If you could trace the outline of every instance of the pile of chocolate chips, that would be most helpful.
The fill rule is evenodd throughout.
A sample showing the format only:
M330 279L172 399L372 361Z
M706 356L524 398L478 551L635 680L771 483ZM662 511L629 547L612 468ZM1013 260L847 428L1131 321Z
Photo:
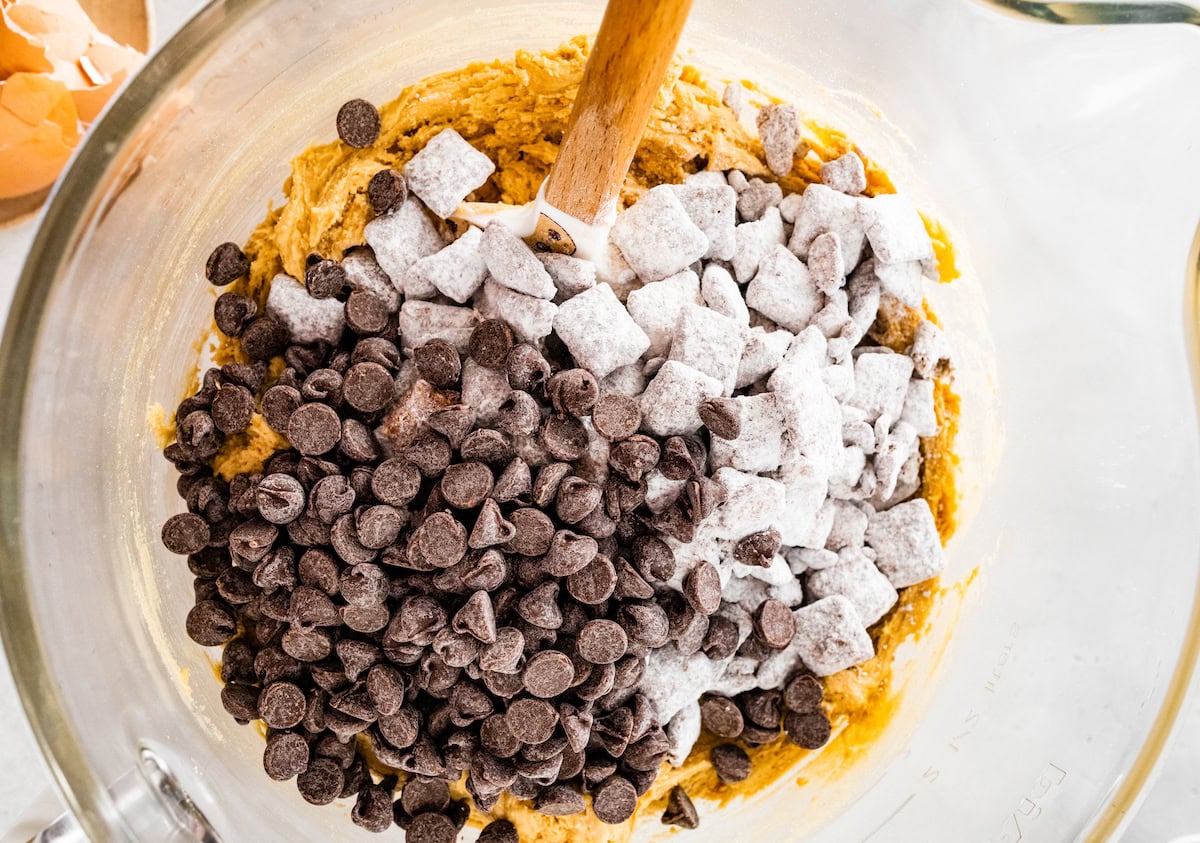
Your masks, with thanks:
M637 402L619 394L600 395L595 378L551 341L546 352L516 342L506 323L480 322L469 338L473 363L505 374L509 389L492 427L480 426L457 390L465 361L452 345L438 338L412 351L420 381L400 396L394 380L403 361L395 317L367 291L346 294L332 262L312 259L306 281L312 294L344 300L348 325L339 345L291 344L287 329L245 297L227 291L214 305L217 326L239 342L248 361L206 371L200 389L177 408L177 440L164 450L181 475L177 486L190 511L168 519L161 536L170 551L187 555L197 599L185 622L188 634L202 646L224 645L222 701L238 721L263 720L268 728L264 767L273 780L295 779L302 797L317 805L356 795L353 821L375 832L399 823L416 843L453 840L469 806L450 802L447 784L463 777L477 806L488 811L505 790L549 815L571 815L590 807L603 823L623 823L655 779L669 744L651 704L637 690L648 652L680 638L720 605L720 582L699 575L661 599L654 587L674 574L675 561L663 533L685 541L720 501L720 488L705 476L706 448L699 438L643 436ZM226 484L209 467L226 437L246 430L256 412L293 446L270 457L260 473L238 475ZM780 694L774 691L774 716L706 703L705 724L722 737L775 738L780 724ZM645 475L654 468L688 484L677 505L656 516L645 507ZM247 273L248 261L238 247L225 243L209 260L208 279L222 286ZM745 753L731 744L714 751L713 763L727 782L749 774ZM394 805L395 777L373 780L365 755L410 775ZM664 821L689 825L696 813L675 793ZM607 450L608 478L602 486L591 481L596 454ZM275 382L265 385L266 361L281 354L287 366ZM393 454L388 429L421 429ZM493 824L495 840L507 839L512 826Z

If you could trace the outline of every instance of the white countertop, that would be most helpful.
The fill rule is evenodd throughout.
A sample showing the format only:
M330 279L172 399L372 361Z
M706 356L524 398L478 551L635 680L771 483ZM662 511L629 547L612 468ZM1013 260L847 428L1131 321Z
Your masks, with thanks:
M36 829L38 822L49 820L58 811L50 780L26 724L8 670L0 669L0 786L0 843L23 843ZM1178 738L1161 767L1160 774L1124 839L1128 843L1167 843L1187 835L1200 835L1200 694L1194 693L1180 724ZM0 230L0 326L6 316L18 272L36 226L32 221ZM191 0L155 0L157 42L161 43L182 24L191 9L199 5ZM1200 836L1189 839L1200 843Z

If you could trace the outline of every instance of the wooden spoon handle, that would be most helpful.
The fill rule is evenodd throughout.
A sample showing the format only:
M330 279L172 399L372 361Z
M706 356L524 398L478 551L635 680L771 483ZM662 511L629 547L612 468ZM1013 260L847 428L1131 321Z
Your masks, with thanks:
M590 54L557 159L546 182L544 196L551 205L586 223L595 222L608 203L617 197L646 126L653 104L675 51L693 0L609 0L597 38Z

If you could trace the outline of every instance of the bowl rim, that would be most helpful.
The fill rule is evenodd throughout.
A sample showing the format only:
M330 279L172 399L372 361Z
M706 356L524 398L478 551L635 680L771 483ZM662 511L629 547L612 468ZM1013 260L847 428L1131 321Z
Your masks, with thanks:
M74 156L49 199L20 274L0 344L0 379L13 393L26 396L40 322L50 292L41 279L57 277L71 259L81 225L107 198L98 192L101 181L125 151L123 144L165 95L166 83L204 56L216 39L274 0L209 0L153 55L112 100ZM101 842L128 837L128 828L103 782L93 773L54 680L35 620L21 537L21 466L24 400L0 402L0 638L23 710L39 750L63 800L89 838ZM1132 763L1107 796L1079 839L1092 843L1115 838L1129 822L1171 738L1200 661L1200 577L1181 645L1162 701ZM1196 229L1184 278L1183 320L1195 404L1200 415L1200 227ZM1012 3L984 0L985 4L1016 12ZM1076 4L1021 3L1020 7L1071 6ZM1070 23L1031 14L1025 15L1053 23Z

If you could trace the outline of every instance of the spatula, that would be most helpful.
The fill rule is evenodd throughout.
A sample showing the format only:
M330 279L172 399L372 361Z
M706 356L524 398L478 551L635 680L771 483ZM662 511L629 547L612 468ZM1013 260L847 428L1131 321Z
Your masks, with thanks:
M453 217L482 227L495 220L501 223L539 250L571 254L597 262L602 270L609 228L614 220L619 192L646 126L651 109L679 41L693 0L609 0L600 28L586 66L557 158L533 202L518 206L495 203L461 203Z

